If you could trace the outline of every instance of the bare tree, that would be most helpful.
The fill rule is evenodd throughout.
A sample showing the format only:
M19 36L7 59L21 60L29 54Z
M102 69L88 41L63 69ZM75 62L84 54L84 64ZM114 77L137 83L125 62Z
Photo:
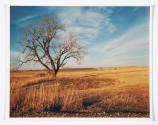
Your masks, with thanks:
M23 37L19 42L22 47L23 47L23 51L22 51L25 55L25 56L22 61L21 59L20 61L20 65L24 65L23 64L31 61L38 62L45 67L48 71L52 72L53 77L54 76L55 78L60 68L64 66L67 63L68 59L73 58L79 63L84 55L84 51L82 46L78 43L79 39L72 33L69 33L69 35L61 41L58 40L60 36L59 37L58 33L64 30L65 25L59 23L59 21L56 16L52 15L53 16L46 16L38 22L33 24L31 24L23 28L22 33L23 31Z

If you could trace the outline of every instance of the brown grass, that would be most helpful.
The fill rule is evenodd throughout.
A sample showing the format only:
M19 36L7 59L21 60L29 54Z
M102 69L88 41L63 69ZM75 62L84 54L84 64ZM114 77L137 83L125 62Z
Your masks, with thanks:
M54 79L45 71L25 71L11 72L10 79L10 117L149 117L149 67L118 67L116 68L107 68L75 69L71 69L61 70L58 75L56 79Z

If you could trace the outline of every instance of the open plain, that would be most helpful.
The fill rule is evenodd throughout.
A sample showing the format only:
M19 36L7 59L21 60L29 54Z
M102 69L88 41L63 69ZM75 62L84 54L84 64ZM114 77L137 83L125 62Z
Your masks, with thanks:
M13 72L10 73L10 117L143 117L150 117L149 92L149 67L139 67L131 66L129 67L118 67L96 68L70 69L62 69L58 72L56 79L51 77L46 70L19 71Z

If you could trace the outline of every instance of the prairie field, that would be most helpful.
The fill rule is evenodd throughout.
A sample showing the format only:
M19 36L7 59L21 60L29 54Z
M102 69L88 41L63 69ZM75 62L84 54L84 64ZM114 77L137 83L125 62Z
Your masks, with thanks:
M143 118L146 117L150 117L149 88L149 67L139 67L132 66L128 67L117 67L97 68L63 69L62 68L54 79L46 70L35 70L10 72L10 117L139 117Z

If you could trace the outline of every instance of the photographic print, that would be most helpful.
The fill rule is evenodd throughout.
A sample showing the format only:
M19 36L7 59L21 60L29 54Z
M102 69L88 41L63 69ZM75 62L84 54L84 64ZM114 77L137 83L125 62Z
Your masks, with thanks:
M149 26L150 22L150 6L10 6L10 68L9 115L10 118L18 118L23 117L27 118L36 117L42 118L71 117L79 118L83 117L90 118L150 118L151 113L150 110L150 74L149 60L150 52L149 50L150 42L149 38L150 30Z

